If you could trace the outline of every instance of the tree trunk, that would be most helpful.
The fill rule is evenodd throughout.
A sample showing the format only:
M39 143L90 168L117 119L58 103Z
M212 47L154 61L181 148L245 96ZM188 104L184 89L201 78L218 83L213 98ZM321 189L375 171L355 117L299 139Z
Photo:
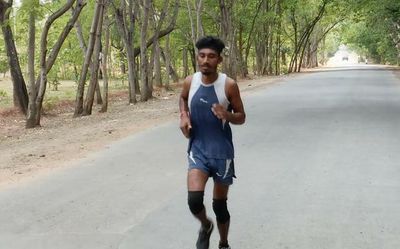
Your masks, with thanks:
M96 82L96 89L95 87L96 93L96 104L101 105L102 105L103 101L101 93L101 90L100 85L98 80ZM99 62L98 75L98 79L101 79L103 78L101 62L101 58L99 58Z
M155 44L153 42L153 46L150 51L150 54L147 66L147 68L148 90L150 92L152 92L154 79L154 75L155 61L155 50L154 46Z
M10 21L9 17L11 12L9 11L12 6L13 2L12 0L8 1L8 3L3 0L0 0L0 23L2 30L4 38L5 46L6 50L12 78L13 86L14 102L14 106L19 107L22 113L27 114L28 104L29 100L26 86L20 65L19 60L18 54L16 48L12 31L10 25Z
M83 38L83 33L81 24L80 23L78 19L76 23L75 22L75 27L77 36L81 49L85 55L87 48L84 37Z
M246 77L248 73L247 69L247 65L245 65L245 63L243 51L244 42L243 41L243 26L240 22L239 27L239 37L238 44L239 42L238 54L238 58L239 66L238 71L242 78L244 78Z
M203 0L196 0L196 17L197 31L197 35L196 39L197 41L200 37L204 36L204 32L202 23L201 16L203 8Z
M35 100L37 93L36 94L35 75L35 69L34 65L35 55L35 19L36 17L35 8L32 8L29 14L29 25L28 58L28 63L29 93L28 91L29 98L28 113L26 123L26 128L30 128L35 127L36 123L36 105Z
M83 64L81 72L81 76L78 83L78 86L76 98L76 104L75 108L74 117L77 117L83 114L83 105L84 89L88 70L91 60L93 53L95 43L96 39L96 34L97 28L100 18L102 8L102 4L101 0L97 2L96 3L95 12L92 21L89 40L88 45L86 52L84 64Z
M105 32L105 39L104 50L102 58L103 81L103 97L104 97L102 106L100 112L107 112L108 108L108 69L107 62L110 43L110 21L108 17L108 11L107 13L108 8L106 8L104 12L105 12L105 16L103 28Z
M183 65L183 73L182 78L184 78L188 76L189 74L188 57L188 51L186 47L184 47L182 52L183 58L182 57Z
M312 22L308 23L303 32L292 56L291 62L289 68L289 72L292 72L294 68L296 72L300 72L303 61L305 50L307 45L309 41L310 36L313 31L315 26L319 21L322 17L325 12L325 8L327 4L327 1L323 1L322 5L319 8L318 14L317 15L313 20ZM294 63L298 61L297 65Z
M167 15L169 0L165 0L163 5L162 8L161 13L158 18L156 18L154 14L152 19L155 31L154 34L153 47L154 57L151 59L154 59L154 64L150 64L154 66L154 80L156 81L156 85L160 87L161 86L162 86L161 63L161 58L160 56L161 52L159 38L158 39L161 29L161 28ZM150 90L152 93L152 84L150 84ZM159 19L159 20L156 26L156 19ZM153 12L155 12L154 9Z
M244 66L246 67L245 72L249 73L248 72L248 59L250 52L251 46L255 37L254 30L257 18L259 13L261 9L261 7L265 0L260 0L257 6L256 12L253 18L251 27L247 37L245 53ZM253 64L253 69L255 68Z
M268 63L269 63L268 56L269 41L270 27L269 19L266 19L262 24L259 31L258 32L258 37L256 45L256 66L257 70L256 70L258 75L264 75L267 73ZM270 4L268 0L261 2L260 8L263 14L266 15L268 14L270 6L269 4Z
M155 72L154 78L156 86L161 87L162 87L163 83L162 81L161 62L161 51L159 41L157 40L154 47L154 53L155 51L154 58L154 74Z
M173 65L171 61L172 61L171 58L170 54L167 48L167 51L163 52L165 51L161 50L161 55L163 59L165 62L167 70L168 78L171 77L172 77L173 82L177 82L179 81L179 77L175 70ZM169 46L168 44L167 46Z
M170 37L169 34L166 38L166 49L164 58L166 69L166 74L165 87L168 91L169 87L171 71L171 61L169 53L170 49Z
M270 33L268 45L268 63L267 67L268 75L274 74L273 73L273 61L274 55L273 50L274 38L273 25L271 25L270 29Z
M147 36L147 31L149 19L149 14L150 4L151 0L144 0L143 13L141 20L142 19L141 31L140 40L141 47L139 48L141 49L140 54L140 61L141 65L140 69L141 79L141 101L146 101L148 100L150 96L149 95L148 74L147 70L148 68L147 48L146 44Z
M86 97L83 111L83 115L91 115L94 99L96 89L97 87L100 91L98 81L98 75L100 63L99 59L101 47L101 37L103 26L103 18L104 14L105 0L97 0L100 7L100 11L98 17L99 19L96 30L94 51L92 56L92 60L91 71L92 72L90 81Z
M47 85L47 75L51 69L55 62L58 54L62 46L70 31L71 31L83 8L87 4L82 0L78 0L76 4L73 15L68 21L53 47L52 47L49 55L47 58L47 37L50 29L53 23L70 9L71 9L75 1L76 0L70 0L64 5L59 9L48 17L45 23L44 27L42 31L40 47L41 48L40 55L40 74L36 82L37 95L35 101L36 108L35 111L37 113L31 113L27 114L32 118L32 120L34 116L36 121L35 126L40 126L41 113L42 109L42 105ZM34 128L32 127L27 127L28 128Z
M234 79L236 79L237 73L237 67L236 48L235 31L233 27L232 12L234 1L219 0L219 4L221 16L221 27L220 27L222 39L224 40L228 49L229 55L224 59L223 66L224 70L228 75Z
M75 22L75 26L77 33L77 37L82 51L85 56L87 48L83 35L82 28L78 19L76 23ZM97 81L96 83L96 90L97 104L102 105L102 99L100 87ZM93 74L92 67L89 67L90 73L91 76ZM102 79L102 73L100 69L100 77L98 78Z
M135 68L135 58L133 45L135 30L135 20L134 13L138 12L138 4L135 0L135 4L133 0L129 0L128 10L126 10L126 5L125 0L120 0L120 8L116 8L113 4L115 10L115 14L117 27L121 36L122 36L125 48L127 53L128 69L129 95L129 104L137 104L136 95L138 87L137 83L137 77ZM135 8L132 7L134 4ZM133 13L133 9L135 10ZM125 12L128 11L128 13Z

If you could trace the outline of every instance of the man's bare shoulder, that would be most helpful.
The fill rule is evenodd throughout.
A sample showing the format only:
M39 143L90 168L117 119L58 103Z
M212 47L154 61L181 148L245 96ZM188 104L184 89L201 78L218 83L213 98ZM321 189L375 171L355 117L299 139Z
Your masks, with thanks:
M237 85L237 82L233 79L227 76L226 81L227 87L233 87Z
M184 84L186 85L190 85L192 81L193 77L193 75L191 75L187 76L184 80Z

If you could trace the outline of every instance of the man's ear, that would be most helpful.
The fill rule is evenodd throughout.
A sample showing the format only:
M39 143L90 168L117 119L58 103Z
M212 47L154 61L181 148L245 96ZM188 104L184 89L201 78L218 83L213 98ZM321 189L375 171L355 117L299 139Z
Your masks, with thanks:
M223 61L223 56L219 55L218 64L222 63Z

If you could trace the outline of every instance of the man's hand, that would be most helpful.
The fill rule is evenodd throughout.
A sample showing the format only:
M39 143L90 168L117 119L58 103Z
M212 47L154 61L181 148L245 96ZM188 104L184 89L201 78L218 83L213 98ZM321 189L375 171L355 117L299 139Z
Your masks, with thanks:
M212 109L212 111L217 118L223 120L228 120L231 114L231 113L228 112L222 105L218 104L213 104Z
M180 128L182 132L186 138L190 138L190 131L192 127L191 124L188 112L181 112L180 117Z

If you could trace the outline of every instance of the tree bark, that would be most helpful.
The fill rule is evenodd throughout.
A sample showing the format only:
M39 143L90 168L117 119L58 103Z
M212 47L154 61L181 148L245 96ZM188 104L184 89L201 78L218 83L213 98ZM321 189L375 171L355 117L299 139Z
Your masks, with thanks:
M109 50L110 42L110 21L108 17L108 13L107 12L108 8L106 8L105 13L104 26L103 26L105 33L105 39L104 50L102 58L103 81L103 97L104 97L102 106L100 112L107 112L108 108L108 66L107 62Z
M224 58L223 66L224 70L228 75L234 79L236 79L237 73L237 69L236 46L235 31L233 27L232 12L234 1L219 0L219 4L221 16L221 27L220 27L222 39L225 41L228 52L228 56Z
M155 63L150 65L154 65L154 80L156 81L156 85L158 86L162 86L162 83L160 55L161 54L159 38L158 37L161 30L161 28L166 17L169 3L169 0L165 0L162 8L161 13L158 18L156 18L154 14L152 19L155 31L154 34L153 46L154 58L154 62ZM150 94L151 96L152 88L151 83L150 86ZM159 19L159 20L156 26L156 19Z
M141 83L141 101L146 101L150 98L149 97L148 72L148 67L147 48L146 44L147 36L147 31L149 19L150 0L143 0L144 3L143 8L141 31L140 40L141 48L140 55L140 59L141 67L140 65Z
M275 75L280 75L281 71L281 38L282 30L281 32L282 26L282 11L281 0L277 0L277 4L276 13L278 17L277 30L277 34L275 48L276 48L275 59Z
M182 57L183 65L183 77L181 78L184 78L188 76L189 74L188 56L188 51L186 47L184 47L182 51L182 53L183 59Z
M36 17L35 8L32 8L29 14L29 25L28 58L28 72L29 84L28 93L29 97L28 112L26 123L26 128L35 127L36 123L35 116L31 116L37 113L35 100L36 96L35 73L34 61L35 59L35 19Z
M195 44L196 44L197 41L199 37L199 33L198 28L200 26L202 26L201 23L200 15L198 15L198 0L196 0L195 4L196 14L196 25L194 19L192 12L192 4L187 0L186 2L187 4L188 14L190 22L191 32L191 38L193 46L195 57L196 57L198 52ZM196 62L195 65L194 63L195 71L197 71L200 69L199 68Z
M94 51L92 56L92 60L91 71L92 72L85 101L85 103L83 111L83 115L91 115L94 99L96 89L97 87L99 91L98 75L100 64L99 58L100 54L101 46L101 37L103 26L103 20L105 4L105 0L97 0L100 7L99 19L96 30L95 41Z
M78 83L78 86L76 98L76 104L75 108L74 117L77 117L83 114L83 107L84 89L88 70L91 60L93 53L95 43L96 39L96 33L100 15L101 13L102 5L103 4L98 1L97 3L96 1L95 13L93 17L91 27L89 41L88 43L88 47L86 51L85 59L81 72L81 76Z
M155 51L154 58L154 78L156 86L161 87L162 87L163 83L162 79L161 64L161 51L159 41L157 40L154 46L154 53Z
M168 91L169 87L171 71L171 59L169 54L170 48L170 37L169 34L166 38L166 46L164 58L166 69L166 74L165 87Z
M6 50L12 78L13 86L14 101L14 105L20 109L23 114L27 114L28 104L29 100L26 86L25 82L20 65L19 60L18 53L15 45L14 40L13 34L10 25L10 20L9 18L13 2L12 0L5 2L4 0L0 0L0 23L2 30L4 38L5 46Z
M197 41L200 37L204 36L204 32L202 22L201 15L203 8L203 0L196 0L196 15L197 33Z
M75 27L77 36L81 49L85 55L87 48L83 34L82 27L79 20L77 20L75 24Z
M244 65L246 66L246 70L245 70L248 74L248 59L250 52L251 46L253 42L254 36L255 38L254 31L254 30L257 18L259 13L260 13L261 7L263 3L266 0L260 0L257 6L256 12L252 20L250 31L249 31L246 43L245 54Z
M304 53L309 40L309 38L314 29L315 26L319 21L322 17L325 12L325 8L327 4L327 0L324 0L322 4L319 8L318 14L317 15L313 20L313 21L307 24L302 34L298 43L299 44L296 44L294 53L293 53L291 61L289 67L289 73L294 71L293 70L293 69L298 72L300 72L304 56ZM294 19L294 15L293 13L293 17ZM294 63L298 61L298 63Z
M78 0L74 12L73 16L70 18L52 49L48 57L46 59L47 53L47 37L50 29L53 23L70 9L71 9L76 0L70 0L64 5L59 9L48 17L45 23L42 33L41 38L40 49L40 74L36 82L36 86L37 94L35 97L35 102L36 108L34 113L28 113L29 121L27 121L27 128L33 128L33 123L36 126L40 126L41 113L42 109L42 105L46 89L47 83L47 74L51 69L54 64L58 54L66 38L73 27L74 24L80 14L82 9L86 4L83 0ZM34 118L35 122L32 122Z
M161 55L163 59L165 62L167 70L168 78L171 77L172 77L173 82L177 82L179 81L179 77L175 69L174 70L174 66L172 63L171 57L169 51L170 50L166 48L167 51L165 51L161 50ZM167 38L168 43L169 43L168 39ZM167 46L168 47L170 45L167 45Z
M123 39L124 45L127 52L128 70L129 94L129 104L137 104L136 95L138 87L137 82L137 78L135 62L135 57L133 45L135 30L135 18L134 13L136 14L138 11L138 4L135 0L135 4L133 0L129 0L129 4L127 10L125 0L121 0L119 9L114 6L117 27Z

